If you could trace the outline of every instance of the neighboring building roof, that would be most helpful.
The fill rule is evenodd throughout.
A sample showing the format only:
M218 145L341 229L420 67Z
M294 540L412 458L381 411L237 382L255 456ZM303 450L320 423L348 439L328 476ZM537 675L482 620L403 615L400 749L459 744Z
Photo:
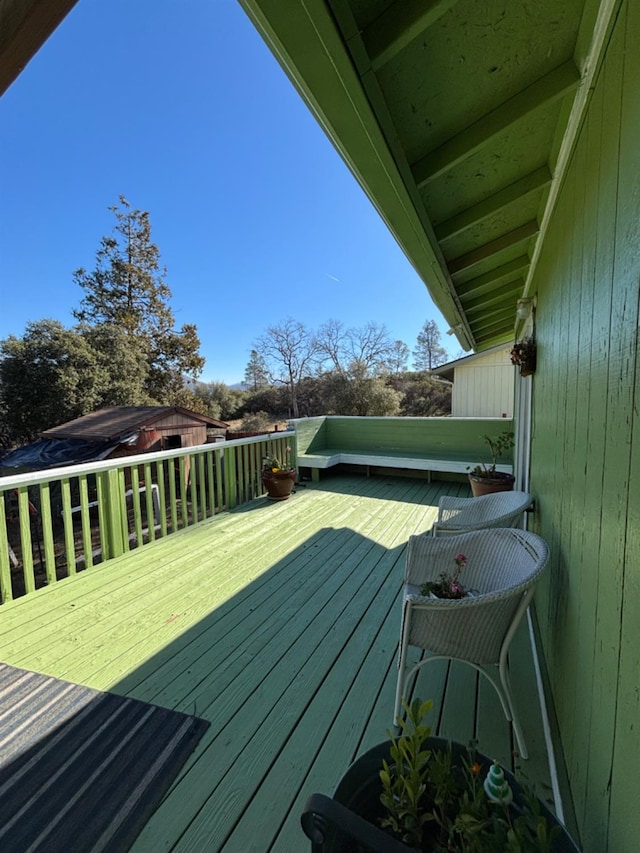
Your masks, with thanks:
M24 471L33 471L72 464L77 464L104 459L119 445L119 440L104 442L85 441L74 439L42 439L33 443L12 451L0 459L0 476L6 475L3 469L24 469Z
M474 362L482 359L487 356L504 351L510 348L511 344L502 344L487 349L439 366L430 371L431 375L436 375L451 381L454 379L454 371L456 367L465 366Z
M151 426L170 415L179 414L187 420L223 429L227 427L226 423L178 406L115 406L101 409L42 432L43 438L71 438L92 441L107 441L131 434L135 430Z

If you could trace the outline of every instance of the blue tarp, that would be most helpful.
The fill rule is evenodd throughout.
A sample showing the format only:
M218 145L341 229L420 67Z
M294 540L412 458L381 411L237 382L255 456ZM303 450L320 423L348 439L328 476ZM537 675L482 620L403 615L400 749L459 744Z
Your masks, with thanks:
M122 441L90 442L78 439L43 439L12 451L0 459L0 468L18 468L32 471L104 459Z

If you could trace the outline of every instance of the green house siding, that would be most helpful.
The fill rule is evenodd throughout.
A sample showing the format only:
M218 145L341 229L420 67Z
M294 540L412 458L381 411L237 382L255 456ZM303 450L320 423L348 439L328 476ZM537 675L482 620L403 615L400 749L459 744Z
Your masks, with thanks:
M640 690L638 641L640 637L640 488L632 473L640 470L640 440L638 374L638 309L640 266L640 67L636 45L640 44L640 3L622 4L537 271L532 292L537 292L538 370L534 378L531 486L537 500L537 529L552 545L552 566L537 596L537 612L578 824L586 853L637 851L640 835L640 817L634 783L640 758Z

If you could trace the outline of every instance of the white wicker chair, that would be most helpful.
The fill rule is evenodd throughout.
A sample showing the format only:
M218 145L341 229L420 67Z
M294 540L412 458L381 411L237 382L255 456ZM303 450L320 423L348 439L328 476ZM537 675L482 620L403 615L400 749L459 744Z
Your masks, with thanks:
M468 663L487 677L499 695L506 718L511 720L522 758L528 757L522 730L516 714L508 677L507 656L510 643L532 597L535 585L547 563L548 549L543 539L530 532L509 528L477 531L453 537L434 538L428 533L409 538L402 606L402 621L394 722L399 718L402 699L411 680L421 666L439 659L451 659ZM419 587L428 580L436 580L442 572L451 573L455 568L454 557L461 552L469 559L459 581L475 594L471 597L451 600L421 596ZM405 676L407 648L411 645L427 650L432 654L416 664Z
M443 495L439 502L438 517L432 528L433 536L454 535L475 530L491 528L501 528L517 526L523 513L532 502L531 494L520 491L510 491L490 494L478 497L462 498Z

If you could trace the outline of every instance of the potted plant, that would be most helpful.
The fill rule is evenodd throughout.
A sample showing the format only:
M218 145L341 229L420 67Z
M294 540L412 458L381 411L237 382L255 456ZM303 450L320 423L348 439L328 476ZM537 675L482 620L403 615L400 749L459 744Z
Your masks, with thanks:
M283 460L274 454L263 457L262 474L262 481L263 485L267 491L268 498L272 500L287 500L291 494L296 478L296 471L288 463L288 456L292 449L287 446L285 450L286 456Z
M520 376L526 376L533 374L536 368L536 344L533 338L527 337L516 343L510 353L511 360L512 364L520 367Z
M332 799L316 794L310 798L302 818L303 829L314 842L313 853L353 853L365 851L372 853L505 853L577 853L578 849L565 828L540 800L522 787L508 771L470 747L432 737L430 728L422 720L433 704L416 699L409 707L405 702L406 720L401 721L401 734L370 749L349 768L339 784Z
M458 599L469 597L471 592L464 587L460 581L460 576L462 569L468 564L468 559L464 554L460 553L455 556L454 560L456 567L453 573L442 572L436 580L427 581L420 588L420 592L422 596L430 596L435 598L454 599Z
M473 495L478 496L501 491L509 491L513 489L515 478L512 474L496 471L497 461L503 453L514 446L514 433L510 431L504 431L495 438L485 435L484 439L488 446L492 465L480 464L474 467L468 475Z

